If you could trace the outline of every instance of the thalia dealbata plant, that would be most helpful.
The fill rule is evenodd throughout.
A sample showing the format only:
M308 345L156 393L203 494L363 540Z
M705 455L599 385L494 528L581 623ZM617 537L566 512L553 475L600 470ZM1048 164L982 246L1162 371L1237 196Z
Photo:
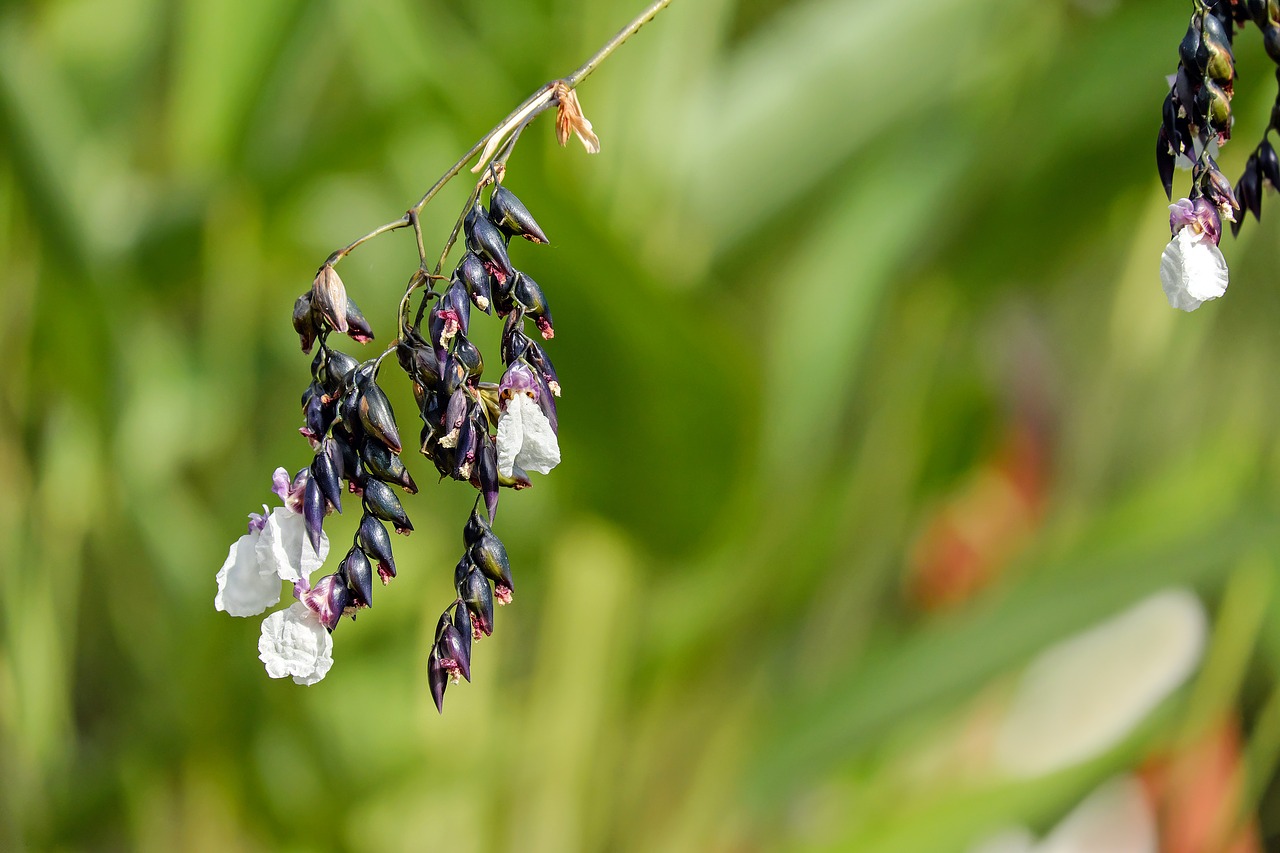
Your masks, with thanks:
M542 113L555 108L555 132L562 147L575 134L590 154L599 152L599 142L579 103L575 88L613 51L672 1L656 0L574 73L543 85L470 149L405 213L329 255L293 307L293 325L304 353L312 353L311 380L302 395L303 434L314 452L310 463L293 474L278 467L271 488L283 505L250 515L249 530L233 545L217 577L216 608L235 616L254 616L279 603L282 583L290 583L295 603L268 615L262 623L258 654L270 676L309 685L321 680L332 666L332 633L344 618L372 605L375 575L385 586L398 573L387 525L409 535L414 528L397 492L417 494L417 484L402 459L402 429L378 380L389 355L411 382L421 424L419 449L442 477L470 484L479 494L462 530L463 550L454 570L454 597L440 616L426 662L428 686L439 710L448 684L471 678L472 643L493 632L494 607L511 602L514 586L508 551L493 529L501 490L531 487L530 471L547 475L560 461L556 404L562 385L543 344L555 335L549 303L540 285L513 264L514 240L546 245L548 238L522 201L504 185L509 157L524 130ZM415 235L418 258L396 312L396 338L378 356L362 361L331 345L336 332L364 345L375 337L370 323L347 291L336 267L348 254L375 237L408 226ZM477 180L435 263L430 264L419 217L428 202L472 161ZM470 337L472 309L504 319L499 356L503 369L498 382L483 381L484 357ZM352 543L330 572L321 573L332 550L323 523L331 512L342 512L345 495L348 510L358 498L362 516ZM445 265L460 237L464 251L447 274Z
M1230 139L1233 120L1232 103L1237 75L1234 54L1236 36L1251 22L1261 31L1264 48L1277 67L1276 78L1280 85L1280 0L1193 0L1192 18L1179 46L1179 63L1164 101L1156 153L1158 172L1171 202L1175 165L1190 166L1192 174L1191 194L1170 205L1171 239L1162 256L1160 272L1163 289L1171 306L1188 312L1226 293L1229 271L1219 246L1223 220L1230 221L1233 235L1238 234L1246 211L1260 219L1262 188L1280 189L1280 159L1268 138L1272 130L1280 134L1280 92L1271 110L1270 121L1234 188L1219 169L1213 154Z

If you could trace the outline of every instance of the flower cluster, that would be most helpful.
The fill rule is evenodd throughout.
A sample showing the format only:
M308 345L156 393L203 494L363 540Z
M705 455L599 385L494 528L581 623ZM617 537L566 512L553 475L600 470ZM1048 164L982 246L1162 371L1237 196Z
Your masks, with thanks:
M514 588L508 551L493 530L501 488L531 487L530 472L546 474L560 462L556 401L562 386L542 342L555 336L546 294L531 276L512 266L509 250L513 237L544 245L549 239L522 202L502 184L509 155L523 127L541 110L557 106L557 135L579 134L590 152L599 146L571 88L560 80L544 89L538 107L511 127L495 129L481 164L496 153L470 197L433 271L428 265L417 215L441 183L402 217L329 256L293 307L293 325L304 353L314 351L310 381L302 396L302 434L312 447L311 463L291 479L283 469L276 472L275 489L286 506L251 518L249 532L234 545L218 577L217 609L239 616L256 615L279 601L281 583L291 583L296 603L264 619L258 650L270 676L312 685L332 666L332 633L343 619L372 606L375 573L385 586L397 573L388 526L407 536L414 528L395 490L416 495L418 488L400 456L403 446L393 408L377 377L388 354L410 379L421 422L420 449L444 478L467 482L480 494L463 530L464 550L454 572L454 598L441 615L427 662L428 685L439 709L447 683L470 678L472 643L493 632L494 606L511 602ZM363 344L374 339L372 329L334 267L354 248L377 234L411 225L417 238L419 261L399 306L397 339L380 355L362 362L333 346L334 332ZM343 511L344 496L358 496L362 512L351 545L332 572L311 583L330 551L325 518ZM497 383L482 381L485 359L470 337L472 309L504 318L499 355L504 370ZM439 273L459 234L467 249L449 276ZM418 310L410 321L410 298L420 290Z
M1233 235L1242 225L1241 207L1260 217L1261 185L1280 186L1280 162L1266 135L1273 129L1280 133L1280 95L1272 110L1271 123L1234 189L1211 155L1231 138L1233 96L1236 77L1233 38L1251 20L1262 32L1265 50L1280 66L1280 0L1194 0L1193 15L1179 47L1179 63L1164 102L1156 152L1157 166L1166 194L1172 202L1175 166L1191 166L1192 186L1189 196L1171 205L1171 239L1162 256L1161 283L1171 306L1188 312L1225 293L1228 281L1226 263L1218 247L1224 219L1232 224Z

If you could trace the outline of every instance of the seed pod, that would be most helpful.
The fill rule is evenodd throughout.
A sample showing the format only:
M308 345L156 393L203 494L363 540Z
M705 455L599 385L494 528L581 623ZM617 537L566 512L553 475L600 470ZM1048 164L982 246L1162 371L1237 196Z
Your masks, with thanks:
M416 494L418 489L407 469L399 457L377 440L367 436L361 448L361 457L366 471L372 476L384 482L397 484L410 494Z
M334 466L339 468L339 475L349 481L353 491L363 486L366 475L363 465L355 448L355 440L343 424L339 423L333 426L331 436L341 464Z
M470 682L470 653L469 642L465 643L459 630L455 627L446 611L441 617L437 630L435 649L441 658L446 669L455 668L462 677ZM453 667L449 667L449 663L453 663Z
M369 434L379 439L395 453L399 453L402 448L392 408L384 392L374 382L369 382L359 398L358 409L360 421Z
M311 294L309 290L300 296L295 302L292 318L293 327L299 336L302 353L310 353L312 347L318 332L313 315Z
M545 295L535 281L523 273L517 272L513 287L513 298L536 323L544 339L549 339L555 336L550 312Z
M448 679L448 675L442 665L437 651L433 648L428 662L427 673L428 683L431 694L439 713L443 712L443 701Z
M1207 77L1224 86L1234 78L1234 61L1229 36L1221 21L1215 15L1209 14L1204 16L1201 35L1201 42L1196 51L1196 66L1202 69Z
M323 368L328 380L326 386L336 393L359 366L359 362L351 356L338 350L328 350L327 357Z
M513 589L510 561L505 547L499 538L490 530L486 530L477 542L470 547L470 555L473 562L489 579Z
M354 301L348 297L346 318L348 326L346 333L354 340L360 343L366 343L374 339L374 334L369 323Z
M465 366L450 353L442 363L442 391L447 396L451 395L467 381L468 374Z
M373 569L368 559L361 549L353 546L339 566L339 573L343 575L351 590L353 603L359 606L372 607Z
M397 575L390 537L384 525L373 515L366 513L362 518L358 531L357 539L363 551L377 562L378 573L384 585Z
M491 292L490 287L490 277L481 260L475 253L469 251L462 258L454 272L454 280L461 281L465 287L473 303L480 310L486 313L490 313Z
M327 263L321 267L313 281L311 293L313 309L334 329L345 334L348 330L347 312L348 308L348 300L344 284L332 266Z
M520 236L532 242L544 244L549 243L548 239L522 202L510 191L499 184L490 196L489 218L501 231L510 236Z
M454 455L454 465L449 475L454 479L465 481L470 479L478 448L478 435L472 408L468 406L468 415L459 428L457 443L453 449Z
M327 439L322 443L320 451L316 454L310 467L311 475L311 481L317 483L320 491L326 501L337 511L341 514L341 495L342 489L339 474L327 449L331 442Z
M467 248L479 256L487 271L501 283L513 276L515 272L511 265L501 231L480 212L478 206L464 223L464 231Z
M472 622L478 631L487 636L492 635L494 610L493 596L489 583L479 569L473 568L465 577L459 589L459 595L468 609Z
M366 512L392 523L398 533L407 533L412 531L413 527L399 500L389 486L376 479L370 478L366 483L364 489L364 500Z
M1230 132L1231 116L1230 96L1215 81L1205 79L1195 97L1196 114L1207 124L1210 130L1227 138Z

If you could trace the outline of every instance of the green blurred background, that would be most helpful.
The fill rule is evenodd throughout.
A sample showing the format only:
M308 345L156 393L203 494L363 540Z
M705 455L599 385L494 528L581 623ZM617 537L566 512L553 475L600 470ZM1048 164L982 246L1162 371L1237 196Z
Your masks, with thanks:
M544 285L556 317L563 465L529 491L504 495L498 525L514 563L518 595L474 653L474 683L453 688L437 717L423 674L436 616L446 604L472 492L405 454L424 491L405 502L418 532L396 542L401 575L366 615L335 633L335 668L318 687L269 680L255 654L259 623L214 613L214 575L277 467L306 464L297 400L309 373L287 318L326 254L403 211L468 147L539 84L573 69L639 10L639 2L378 0L54 0L0 6L0 849L767 850L959 851L1004 823L1046 828L1103 779L1173 745L1205 715L1241 726L1245 804L1266 837L1280 834L1280 799L1270 785L1280 745L1280 597L1277 593L1280 210L1223 245L1233 275L1229 296L1187 316L1168 308L1156 277L1168 219L1152 156L1161 100L1190 3L1020 0L677 0L578 89L603 151L557 147L546 116L521 138L506 179L552 238L552 247L513 246L513 260ZM966 712L1049 644L1171 584L1200 592L1214 626L1208 665L1123 746L1071 771L1019 784L919 761L945 747ZM404 230L359 248L340 271L384 343L416 253ZM1237 176L1276 93L1255 30L1240 41L1236 138L1220 159ZM463 177L425 211L428 250L437 252L467 192ZM990 530L968 562L928 543L975 524ZM418 427L406 381L393 370L384 383L409 435ZM479 340L494 372L498 323L478 316ZM330 521L339 540L356 519Z

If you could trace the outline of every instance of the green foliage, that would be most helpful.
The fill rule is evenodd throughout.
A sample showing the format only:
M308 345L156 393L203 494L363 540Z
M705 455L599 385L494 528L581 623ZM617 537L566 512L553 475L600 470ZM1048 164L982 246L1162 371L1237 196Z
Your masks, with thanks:
M1233 273L1229 297L1188 316L1167 309L1156 277L1167 214L1151 157L1161 97L1185 20L1169 3L823 0L674 2L580 88L603 152L557 148L547 117L522 136L506 178L553 240L521 255L555 309L564 464L530 491L504 497L500 522L520 591L475 653L477 678L435 715L423 668L472 497L404 456L424 490L405 502L418 531L396 545L400 575L371 611L336 632L334 671L313 689L268 680L256 658L257 624L213 612L214 572L266 493L272 468L305 464L296 402L308 375L288 314L326 254L406 209L450 163L537 85L573 69L634 11L615 3L64 0L0 8L0 751L0 848L9 849L748 849L959 850L1000 823L1050 824L1104 777L1172 739L1205 708L1243 706L1264 826L1280 819L1264 795L1280 745L1273 687L1280 664L1273 559L1279 541L1274 425L1280 418L1276 210L1223 246ZM1046 645L1165 585L1187 584L1226 607L1236 582L1256 591L1240 620L1221 621L1203 679L1114 755L1024 787L940 775L922 784L905 769L976 700ZM997 584L943 616L917 611L903 594L911 545L936 506L985 458L1029 399L1050 413L1053 459L1043 518ZM376 239L343 262L342 277L384 343L416 255L408 229ZM1268 70L1251 40L1240 75L1263 83L1235 101L1243 140L1266 121ZM423 213L429 253L440 246L467 191L462 179ZM389 376L385 385L402 419L414 410L408 386ZM1238 174L1249 145L1226 147L1223 171Z

